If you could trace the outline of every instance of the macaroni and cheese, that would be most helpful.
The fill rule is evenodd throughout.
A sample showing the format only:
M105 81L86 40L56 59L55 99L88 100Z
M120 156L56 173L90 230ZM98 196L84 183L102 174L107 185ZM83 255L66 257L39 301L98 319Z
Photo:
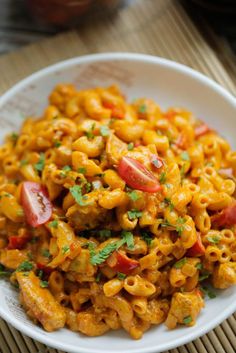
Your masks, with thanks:
M236 152L232 151L227 141L188 111L183 109L171 108L164 113L152 99L140 98L129 104L117 86L79 91L70 84L59 84L50 95L48 106L39 118L29 117L23 123L19 134L13 133L7 136L0 150L0 277L8 277L12 284L19 288L20 302L31 319L39 323L49 332L66 326L70 329L91 336L103 335L108 331L122 328L137 340L152 325L163 323L171 330L179 324L193 326L204 305L204 296L215 297L212 287L223 289L236 284L236 240L235 235L236 213L235 188Z

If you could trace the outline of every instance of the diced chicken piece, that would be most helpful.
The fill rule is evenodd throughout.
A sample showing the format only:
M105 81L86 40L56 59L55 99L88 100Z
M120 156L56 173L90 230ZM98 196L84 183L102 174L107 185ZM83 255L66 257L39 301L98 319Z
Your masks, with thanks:
M68 217L70 225L77 230L93 229L105 221L106 213L107 215L107 210L98 205L98 192L94 191L87 194L86 197L88 197L84 201L84 205L80 206L79 204L75 204L69 208L65 216Z
M212 279L213 285L215 288L224 289L236 284L236 262L227 262L229 263L224 263L217 266L214 270Z
M167 319L165 322L166 326L170 329L174 329L178 323L183 324L190 326L194 325L197 317L201 310L204 305L204 302L198 290L194 290L193 292L179 293L175 293L172 298L171 302L171 306L168 314Z
M16 272L16 277L19 284L20 289L21 293L21 298L26 309L30 312L30 316L38 320L42 325L46 331L50 332L64 327L66 320L66 314L64 308L60 306L58 302L54 298L48 289L40 287L40 279L32 271L27 274L23 272Z

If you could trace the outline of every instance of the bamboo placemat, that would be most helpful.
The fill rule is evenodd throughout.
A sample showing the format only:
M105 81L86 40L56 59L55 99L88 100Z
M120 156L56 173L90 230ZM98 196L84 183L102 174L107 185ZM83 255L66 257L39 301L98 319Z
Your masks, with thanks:
M29 46L20 51L0 57L0 93L2 93L19 80L37 70L48 65L72 57L92 53L114 51L125 51L152 54L171 59L187 65L203 73L212 78L228 89L231 93L236 94L236 72L226 70L218 57L205 41L177 1L173 0L136 0L131 6L121 9L116 16L99 21L97 17L92 18L77 31L68 32L50 39ZM179 348L173 349L168 353L236 353L236 313L211 332L199 339ZM64 353L57 350L52 349L25 336L0 319L0 353ZM229 55L228 61L232 60Z

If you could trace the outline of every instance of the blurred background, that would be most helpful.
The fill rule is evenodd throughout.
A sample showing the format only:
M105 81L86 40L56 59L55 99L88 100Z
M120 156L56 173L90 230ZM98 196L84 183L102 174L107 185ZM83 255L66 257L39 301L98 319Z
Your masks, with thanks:
M134 4L136 0L0 0L0 54L6 53L18 48L26 44L34 42L46 37L51 36L75 26L80 27L87 21L90 16L97 16L101 22L104 17L110 17L111 21L117 14L120 8ZM213 33L221 39L220 45L224 44L229 45L236 53L236 0L175 0L181 3L204 36L208 40L211 45L211 33Z

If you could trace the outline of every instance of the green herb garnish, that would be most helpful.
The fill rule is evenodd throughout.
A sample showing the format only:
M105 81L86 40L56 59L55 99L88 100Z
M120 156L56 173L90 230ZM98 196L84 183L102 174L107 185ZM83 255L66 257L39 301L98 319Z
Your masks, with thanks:
M191 316L189 316L191 315L187 316L183 319L183 323L187 325L188 324L189 324L193 321Z
M134 241L132 232L124 231L120 234L122 238L118 241L108 244L102 249L97 253L96 254L94 248L92 252L90 250L90 261L92 265L98 265L104 262L114 251L119 249L119 248L125 244L127 244L128 249L133 249L134 247Z
M211 272L205 271L199 276L199 282L203 281L208 278L209 278L210 274L210 273Z
M66 245L62 247L62 254L64 255L70 251L70 247L67 245Z
M26 260L26 261L23 262L17 267L16 272L18 272L31 271L33 268L33 264Z
M50 228L57 228L58 226L58 220L54 219L56 220L51 221L48 225Z
M195 267L196 268L199 270L202 270L203 267L202 262L201 264L200 262L196 264Z
M143 104L139 106L138 111L140 113L146 113L147 109L147 106L144 104Z
M148 246L150 246L153 239L153 238L150 233L146 232L142 232L141 234L141 238L145 241Z
M103 137L109 136L111 131L110 130L108 126L105 125L100 127L100 132Z
M159 179L159 181L162 185L163 184L166 182L166 176L167 178L166 172L161 172Z
M181 259L174 264L174 268L179 269L181 268L187 263L187 259L185 258L183 258Z
M42 252L41 252L43 256L49 258L51 255L48 249L42 249Z
M76 202L81 206L85 206L86 204L83 200L86 198L82 195L82 191L81 186L77 185L75 185L69 189Z
M131 142L127 145L127 147L129 151L134 149L134 144L135 143Z
M203 287L200 287L200 290L204 293L202 294L206 295L211 299L217 298L216 297L216 295L214 291L213 291L209 288L205 286L201 286Z
M172 211L174 210L174 205L171 200L170 198L165 198L164 201L167 206L169 206L171 212Z
M45 162L45 157L44 153L40 153L40 157L38 162L35 164L34 165L35 169L38 171L42 172L43 168L44 170Z
M54 143L54 147L59 148L61 145L62 144L61 141L55 141Z
M117 272L117 278L121 280L124 280L126 278L126 274L119 272Z
M220 235L212 235L214 236L209 236L206 238L210 243L214 244L218 244L219 243L221 239Z
M42 280L40 282L40 287L44 288L48 287L48 281Z
M88 139L93 139L95 136L93 132L94 132L95 127L95 123L93 123L90 129L91 130L89 130L85 133Z
M134 220L141 217L142 216L142 212L134 209L132 210L131 210L127 212L129 220Z
M68 165L67 165L63 167L62 170L67 172L72 170L72 168Z
M132 201L137 201L140 197L134 189L133 191L129 192L127 192L127 194Z
M189 153L186 151L185 151L181 153L180 156L183 161L189 161L190 159Z
M86 173L86 168L82 167L80 167L80 169L79 167L77 171L79 172L77 173L84 174Z

